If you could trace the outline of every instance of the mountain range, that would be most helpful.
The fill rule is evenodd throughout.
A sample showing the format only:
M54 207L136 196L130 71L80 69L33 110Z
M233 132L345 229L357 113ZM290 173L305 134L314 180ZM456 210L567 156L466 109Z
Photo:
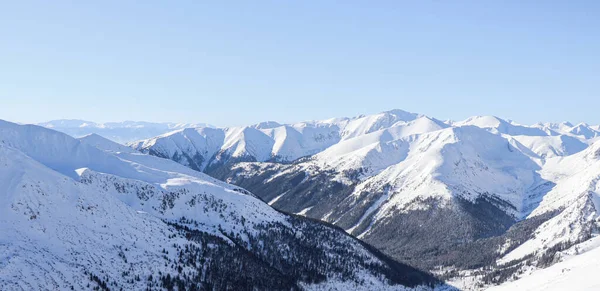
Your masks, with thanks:
M432 272L462 288L480 288L517 279L537 269L550 266L596 236L598 230L600 202L600 127L596 125L563 123L543 123L524 125L492 116L477 116L461 121L444 121L398 109L371 115L285 124L270 121L243 127L222 128L202 127L181 129L151 138L130 143L129 147L143 153L172 160L193 169L248 190L278 210L327 222L368 243L398 261Z
M63 132L77 138L92 134L98 134L118 143L125 143L148 138L163 134L174 130L193 127L213 127L205 123L167 123L146 122L132 121L116 122L98 123L89 121L72 119L62 119L60 120L54 120L37 124L37 125Z
M0 290L298 290L425 290L450 288L428 273L395 261L369 245L326 223L277 211L243 188L225 183L172 161L144 154L95 134L78 139L57 131L34 125L20 125L0 120L0 263Z

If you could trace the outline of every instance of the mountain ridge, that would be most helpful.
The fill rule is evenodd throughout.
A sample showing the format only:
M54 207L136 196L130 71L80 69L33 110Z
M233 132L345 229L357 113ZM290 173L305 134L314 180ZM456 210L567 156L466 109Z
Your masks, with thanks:
M456 122L444 122L419 114L399 114L404 111L387 111L378 114L309 122L290 125L273 125L261 132L266 139L259 143L251 137L232 136L208 153L186 151L193 147L167 146L168 141L179 137L177 132L128 145L138 151L174 160L188 166L199 160L203 162L196 170L204 171L212 176L248 189L277 209L333 223L397 259L431 271L450 268L459 273L474 269L481 273L479 282L499 284L509 278L493 279L493 274L512 274L531 265L540 265L561 252L590 238L598 223L596 194L599 190L592 186L600 176L600 169L589 166L587 174L579 174L578 165L596 165L597 161L587 162L585 157L593 156L600 143L596 127L585 124L539 124L528 126L490 116L479 116ZM292 141L267 134L279 128L294 129L299 133ZM275 144L285 144L300 150L295 156L281 156ZM321 150L315 153L301 146L304 140L327 142L319 144ZM303 135L305 128L317 128L318 124L327 128L319 137ZM568 230L569 225L578 225L565 239L557 240L556 235ZM243 147L249 143L259 155ZM470 250L487 246L476 255ZM202 129L193 129L188 134L202 133Z
M84 120L74 119L60 119L34 124L44 127L63 132L77 138L91 134L99 134L116 142L121 143L125 143L141 139L149 138L158 135L166 133L177 129L193 127L215 127L206 123L184 123L162 122L129 121L98 123Z
M0 197L0 230L7 235L0 238L0 289L120 289L190 289L287 290L353 287L364 290L377 289L406 290L408 286L427 290L441 283L430 275L400 263L395 263L340 230L300 217L291 216L278 212L244 189L220 181L171 161L135 152L93 134L78 140L62 133L32 125L21 125L0 121L0 183L3 193ZM244 267L247 272L234 272Z

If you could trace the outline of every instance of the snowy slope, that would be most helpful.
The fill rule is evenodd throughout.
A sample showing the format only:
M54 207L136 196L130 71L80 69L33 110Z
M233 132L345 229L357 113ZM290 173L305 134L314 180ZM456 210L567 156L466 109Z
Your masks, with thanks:
M530 291L538 290L549 291L573 290L582 291L587 290L591 291L600 289L600 278L596 275L600 267L600 249L598 239L594 238L586 243L573 248L567 251L565 256L562 261L545 269L537 270L533 270L527 273L520 279L503 284L489 289L491 291L517 290Z
M532 151L536 155L531 157L543 160L550 158L560 156L566 156L574 154L587 148L588 144L583 140L567 135L539 136L534 136L521 135L517 136L511 136L507 138L510 140L515 140L526 148Z
M448 126L440 121L399 110L393 110L374 115L305 122L284 125L273 122L266 122L250 126L216 129L210 132L205 128L180 130L146 140L130 143L131 147L145 153L151 153L158 156L172 159L198 170L204 170L213 164L217 165L226 163L230 160L257 161L262 162L267 161L290 162L300 158L316 154L342 141L393 127L398 131L404 130L404 136L411 131L416 132L430 131ZM204 144L212 144L209 148Z
M393 126L399 123L404 123L412 121L418 118L420 115L399 110L393 110L384 112L377 114L357 117L350 120L345 125L341 135L346 139L369 133Z
M223 129L224 133L211 139L214 146L208 151L202 146L195 146L193 135L196 131L207 140L204 128L176 132L132 144L132 147L146 153L172 159L198 170L207 170L207 166L222 164L233 158L234 162L288 162L303 156L312 156L309 161L285 168L279 175L302 172L311 175L321 171L333 173L333 180L347 184L354 184L353 197L359 197L361 192L388 192L386 200L379 199L362 217L373 215L376 208L401 209L416 198L443 197L461 197L473 202L479 197L485 196L497 199L503 211L517 219L527 216L537 205L552 181L541 178L540 172L547 160L555 157L568 156L585 150L593 140L586 139L589 135L575 135L573 129L582 125L574 126L568 123L525 126L491 116L475 116L464 121L448 124L422 115L395 110L372 115L290 125L286 125L270 122L248 127ZM308 138L298 128L308 129L327 128L327 142L308 147L303 145L322 139ZM308 209L314 206L304 204L296 212L311 215ZM333 222L340 220L324 214L318 218ZM232 169L246 169L245 164L240 163ZM279 205L286 202L280 199Z
M579 153L566 157L559 157L548 160L545 166L540 172L543 178L556 184L543 198L539 205L529 216L534 216L558 210L560 213L540 226L537 230L533 238L506 255L502 260L507 261L518 259L530 254L541 253L545 250L561 244L568 245L577 243L583 240L589 239L600 225L600 143L596 142L587 149Z
M109 140L97 134L93 133L79 138L77 138L85 143L93 146L99 149L104 150L110 152L121 152L132 153L137 152L131 148L126 146Z
M510 147L504 139L498 136L490 134L475 127L457 127L418 136L411 136L415 141L409 145L410 151L406 159L392 165L383 172L375 176L370 177L366 183L384 185L391 185L390 194L387 205L382 205L382 210L389 208L405 208L404 204L409 202L418 196L439 195L449 197L459 196L470 201L477 199L479 195L486 193L503 201L510 203L516 209L505 209L515 216L520 216L527 211L524 206L529 202L524 200L520 194L526 191L539 182L539 177L534 173L538 166L529 160L526 156ZM356 191L362 191L362 187L365 183L360 183ZM425 184L421 181L430 181Z
M400 110L392 110L376 114L351 118L339 118L290 124L280 124L272 121L244 127L222 128L202 128L179 130L149 139L130 143L131 147L139 151L175 160L200 171L204 171L212 165L221 165L231 161L255 161L262 162L273 161L287 163L303 157L317 155L323 157L339 154L348 156L344 151L370 152L368 148L378 142L383 143L400 137L439 130L450 126L454 127L475 126L507 138L515 147L536 159L541 163L547 158L573 154L584 149L600 135L594 126L582 124L573 127L570 123L553 124L549 123L530 126L521 125L492 116L476 116L463 121L448 124L433 118ZM371 163L367 158L366 163Z
M147 277L150 273L167 272L160 250L176 241L166 239L174 232L157 217L141 214L110 195L100 195L86 186L53 171L16 150L2 145L0 149L0 173L2 189L0 223L0 288L4 290L69 289L72 285L77 289L84 289L90 282L87 273L95 274L117 279L121 277L121 271L127 270L131 265L131 278L138 276ZM118 282L122 286L131 289L133 284Z
M591 272L588 268L596 268L600 244L597 237L600 229L600 152L600 143L596 142L586 149L573 155L548 159L539 173L546 180L555 185L550 189L524 222L535 221L537 217L548 217L535 226L530 233L524 233L525 240L517 243L511 239L505 239L499 251L500 256L497 262L499 272L491 276L492 282L497 281L500 274L505 273L504 280L510 281L492 290L595 290L600 282L595 276L590 276ZM467 284L462 288L474 289Z
M132 121L99 123L81 120L66 120L62 119L39 123L37 125L63 132L75 137L80 137L92 134L98 134L119 143L125 143L148 138L179 129L195 127L212 127L211 125L200 123L159 123Z
M346 286L351 285L358 289L405 289L400 285L390 285L401 282L412 285L426 282L428 276L406 266L389 265L384 257L367 249L361 244L338 230L316 223L282 214L241 188L229 185L171 161L135 152L95 135L76 140L62 133L31 125L22 126L0 121L0 223L0 290L62 289L89 289L95 286L107 286L111 289L155 289L173 284L190 288L191 284L209 284L220 290L223 282L246 288L271 289L287 289L299 284L310 290L324 284ZM244 266L249 269L247 273L225 274ZM311 269L310 261L320 262L319 270ZM305 248L320 250L311 254L300 253ZM286 242L287 248L281 249L279 242ZM321 273L319 279L312 277L314 272Z
M320 126L328 129L327 141L314 146L302 146L317 140L297 132L298 125L284 125L273 122L234 129L223 129L223 142L205 155L174 142L179 139L174 133L132 144L133 148L151 154L173 159L185 165L194 160L180 157L201 157L202 166L196 168L218 178L248 189L278 209L330 222L397 258L430 270L449 269L465 270L474 269L485 274L478 277L487 284L510 279L495 273L506 274L534 266L542 268L552 264L554 254L591 238L598 228L597 207L600 172L599 127L585 124L557 123L541 123L529 126L491 116L478 116L457 122L444 122L422 115L394 110L371 115L302 123L305 130Z

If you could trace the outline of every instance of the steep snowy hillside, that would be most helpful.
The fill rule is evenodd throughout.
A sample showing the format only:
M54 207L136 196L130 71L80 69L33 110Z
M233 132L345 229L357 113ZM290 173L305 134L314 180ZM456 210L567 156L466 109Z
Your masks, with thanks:
M511 136L506 138L510 141L514 140L518 143L535 154L530 156L543 162L548 158L571 155L579 152L587 148L588 144L583 140L571 136L565 135L541 136L531 136L522 135L518 136ZM523 148L517 144L514 145L517 147Z
M543 198L539 205L530 215L532 217L542 215L546 213L557 212L556 216L542 224L536 231L534 237L505 256L502 261L516 260L535 253L542 253L546 250L554 248L563 249L591 238L598 230L600 226L600 142L596 142L587 149L579 153L566 157L560 157L549 160L540 172L542 177L556 185Z
M473 282L479 282L476 286L482 287L486 284L494 284L517 280L515 283L506 283L507 288L514 288L526 290L543 290L542 286L557 283L557 288L568 282L577 291L576 286L593 286L599 282L594 278L589 278L575 282L575 278L580 278L585 272L579 268L573 273L562 271L562 275L557 278L543 278L543 274L552 274L559 270L559 266L573 266L571 262L585 262L595 255L585 255L586 259L578 259L577 255L598 247L597 235L600 229L600 188L598 182L600 178L600 143L594 143L587 149L574 155L549 159L539 172L542 178L554 185L544 196L537 207L523 220L514 225L506 234L497 238L497 254L494 258L493 271L482 269L457 275L458 286L464 289L473 289ZM567 259L570 263L563 263L555 264ZM550 266L548 270L543 269Z
M402 290L409 286L425 289L437 281L427 274L393 261L338 229L307 219L283 214L273 209L243 189L221 182L171 161L135 152L94 135L77 140L58 132L31 125L22 126L2 121L0 127L0 235L0 290L70 289L136 290L166 288L224 290L359 289L370 290L379 289Z
M520 279L495 287L488 289L492 291L516 290L531 291L537 290L541 291L584 290L600 290L600 277L597 276L597 272L600 268L600 245L597 237L585 243L572 248L566 251L562 261L545 269L527 271Z
M284 125L273 127L255 126L217 129L207 128L187 129L175 131L161 136L131 144L132 147L146 153L171 159L197 170L203 170L212 165L220 165L232 161L261 161L275 160L290 161L298 158L316 153L339 141L339 128L335 124L305 123L290 125Z
M447 123L421 115L400 110L392 110L377 114L350 118L336 118L327 120L306 122L286 125L271 121L245 127L225 128L209 128L203 127L183 129L129 144L132 148L142 152L171 159L197 170L210 172L224 165L242 162L265 162L290 163L300 158L311 157L327 150L347 151L351 149L364 151L378 139L387 140L409 135L430 132L449 127L475 126L508 139L514 147L542 163L548 158L573 154L582 150L600 137L597 127L581 124L574 126L568 123L554 124L550 123L527 126L521 125L491 116L476 116L460 122Z
M275 164L239 163L225 170L211 173L216 177L250 189L276 208L331 222L399 259L432 269L445 260L459 258L461 252L468 250L457 246L483 238L500 235L518 220L526 216L535 208L551 185L536 173L541 167L503 138L475 126L446 128L419 134L401 135L402 131L386 130L343 141L308 160L286 165Z
M75 137L80 137L92 134L98 134L119 143L123 144L137 140L149 138L179 129L195 127L213 127L209 125L201 123L194 124L186 123L158 123L130 121L119 122L97 123L89 121L79 120L55 120L37 124L37 125L63 132Z
M301 145L308 140L306 136L288 133L287 129L295 126L270 122L244 128L220 130L223 140L213 139L211 151L189 145L188 138L178 132L131 144L133 148L149 154L169 158L218 178L248 189L277 209L333 223L397 259L453 277L461 275L463 270L476 270L479 284L496 284L510 279L516 272L532 266L546 267L556 252L590 238L595 225L594 195L590 194L600 174L598 163L591 159L598 144L597 126L547 123L528 126L490 116L480 116L457 122L444 122L421 115L395 110L373 115L305 123L307 129L319 124L330 129L327 141L307 152ZM276 154L277 144L286 144L298 154L285 156ZM286 138L281 138L273 132L286 132ZM227 134L231 130L245 134ZM202 133L207 129L188 130Z
M97 134L90 134L79 138L79 140L84 142L86 144L91 145L99 149L115 153L123 152L128 153L133 153L137 152L133 149L124 145L111 141Z

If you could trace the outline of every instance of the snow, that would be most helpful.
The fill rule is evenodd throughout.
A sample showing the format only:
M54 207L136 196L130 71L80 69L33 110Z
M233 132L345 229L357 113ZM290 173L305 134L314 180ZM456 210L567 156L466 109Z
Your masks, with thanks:
M600 191L600 157L595 154L600 147L600 143L596 142L585 150L570 156L553 158L547 161L540 173L544 179L550 181L556 185L545 194L539 205L531 212L530 217L556 210L562 210L560 214L547 221L536 230L535 237L517 248L502 258L501 262L505 262L523 257L529 254L535 253L560 243L574 242L585 236L593 228L598 224L598 202L597 198Z
M171 231L155 216L140 216L113 196L100 194L87 186L51 170L15 149L0 144L0 171L1 189L0 204L3 208L0 212L0 266L0 287L5 290L22 289L28 290L43 289L68 289L71 285L78 289L83 289L88 281L82 270L89 270L100 275L100 269L114 278L121 278L120 270L128 269L130 263L133 267L132 276L136 274L146 277L149 272L164 271L160 250L169 244L164 240ZM113 251L117 247L127 248L127 264ZM113 266L108 268L101 266Z
M85 221L91 214L67 214L61 212L76 204L82 207L101 205L103 209L119 209L119 215L95 218L97 222L113 224L133 219L131 223L147 225L150 232L169 232L158 221L182 216L201 217L207 227L234 222L214 215L201 213L182 202L193 199L186 193L172 209L160 209L158 196L188 191L207 193L231 206L232 212L259 221L281 220L284 216L250 194L243 194L239 188L215 180L188 167L204 170L212 163L225 162L231 158L243 161L257 161L261 164L237 163L234 169L245 169L240 175L250 175L245 171L257 171L281 166L272 162L290 162L306 156L310 158L273 175L271 179L285 173L302 171L310 175L325 170L334 172L336 181L357 185L347 198L357 204L369 193L386 193L372 201L355 225L346 230L351 233L369 216L372 224L395 213L428 208L427 204L416 202L431 197L439 198L443 207L457 197L473 201L483 195L489 195L508 204L503 210L517 220L553 212L559 213L538 227L532 238L502 257L498 263L503 263L530 255L538 255L559 243L572 243L588 236L599 225L600 187L600 126L583 123L540 123L529 126L491 116L475 116L459 122L445 121L400 110L393 110L370 115L286 124L268 121L248 126L217 128L201 124L148 123L144 122L100 123L77 120L51 121L43 125L81 138L77 140L64 134L30 125L22 126L0 120L0 160L8 167L0 173L1 198L5 208L0 217L0 229L3 233L14 232L14 236L0 238L0 273L9 277L24 271L14 266L37 268L33 262L17 255L25 250L31 252L41 243L45 247L37 255L56 258L57 266L41 266L43 270L64 269L73 262L61 260L65 247L60 241L61 235L53 224L64 224L74 229L76 224L66 221L68 215ZM577 282L583 289L598 287L594 280L584 280L598 255L598 248L590 247L585 254L568 256L564 261L544 270L530 270L532 274L504 288L535 290L536 281L546 287L564 286L563 282ZM104 233L99 224L89 224L94 234L89 234L90 247L111 248L94 233ZM146 189L155 195L145 200L118 192L114 183L127 185L129 192L141 194L140 189ZM34 216L52 219L48 225L32 223L29 228L17 229L12 224L23 225L23 219ZM36 280L51 284L61 280L31 275L33 279L20 286L34 287ZM66 231L66 243L74 243L75 232ZM150 236L140 231L134 236L150 242ZM285 191L267 203L272 205L284 196ZM156 259L138 254L141 263ZM126 146L106 140L103 136L121 143L137 140ZM310 205L298 213L305 216L314 205ZM324 289L337 284L333 280L322 284ZM12 243L19 240L32 241L21 246ZM43 234L50 234L49 242L41 241ZM168 159L143 154L151 153ZM368 234L369 227L359 235ZM48 193L40 197L33 193Z
M385 202L390 197L387 195L382 195L376 202L372 204L362 216L358 222L352 227L347 230L348 233L354 233L354 230L363 223L363 221ZM362 237L369 229L368 227L366 230L361 233L357 235L357 238L362 238Z
M82 270L92 270L95 274L107 273L113 278L122 278L120 272L134 266L131 276L137 274L146 279L147 274L165 271L163 255L160 251L174 242L166 242L173 232L161 219L195 218L210 230L219 225L226 230L241 229L235 217L245 217L251 224L277 220L285 224L284 216L253 196L236 191L237 187L226 184L171 161L124 150L121 146L96 136L90 136L77 140L61 133L34 126L21 126L1 121L0 129L0 232L0 287L11 289L37 289L44 288L67 289L71 286L82 290L88 281ZM224 217L217 211L204 212L201 207L194 207L188 202L194 199L201 203L197 195L227 206L228 214ZM163 196L176 194L172 208L161 208ZM113 256L115 247L127 248L127 264L120 258ZM87 142L104 147L100 150ZM122 286L129 286L124 278Z
M202 147L194 146L179 137L185 131L179 131L130 145L143 152L154 151L163 152L165 157L201 154L206 162L199 169L204 169L212 157L244 157L258 162L273 161L291 161L308 155L310 159L274 174L268 181L286 173L305 171L308 175L329 170L337 173L333 180L347 184L357 183L350 197L358 202L368 193L387 193L384 198L374 200L361 217L360 223L373 212L374 221L382 219L397 211L406 212L417 209L427 209L429 205L415 202L430 197L441 198L442 207L456 197L474 201L482 195L488 195L506 203L503 210L517 220L569 207L580 207L547 223L552 225L542 226L538 236L506 256L506 260L539 251L542 247L550 247L554 239L566 230L568 223L573 220L580 221L579 226L570 230L568 240L582 236L593 219L580 213L584 209L588 209L592 201L599 201L593 189L600 170L590 158L599 143L598 125L559 123L541 123L529 126L491 116L477 116L456 122L443 122L431 117L399 110L393 110L371 115L287 124L281 124L270 121L247 127L214 129L223 133L224 138L213 138L213 148L206 150ZM250 171L262 171L263 166L272 163L260 163L246 169ZM274 204L284 193L269 202ZM194 132L201 132L206 129L198 128ZM346 230L352 232L357 225ZM357 173L351 178L348 173ZM240 164L236 168L247 167Z
M89 273L106 276L129 291L144 288L132 279L136 276L146 278L151 274L176 272L168 262L177 260L177 250L172 246L190 243L164 221L177 221L183 217L196 220L198 229L229 240L223 233L253 234L259 231L256 225L274 222L289 226L286 215L276 210L243 189L222 182L170 160L143 154L93 134L77 139L56 131L32 125L21 125L0 121L0 234L0 290L74 289L78 290L89 289ZM391 289L387 282L361 268L356 268L366 283L355 286L364 289ZM332 286L348 284L333 277L321 284ZM356 243L356 252L364 253L366 259L379 262ZM306 284L307 290L318 289L318 286Z
M111 122L105 123L99 123L82 120L68 120L62 119L39 123L37 125L63 132L77 138L93 134L98 134L112 140L123 144L137 140L149 138L178 129L202 127L213 127L212 125L201 123L158 123L138 121Z
M186 158L175 159L182 164L199 163L197 169L204 170L212 162L224 162L231 158L261 163L237 163L233 169L244 169L239 175L251 175L248 171L262 172L266 169L280 169L265 182L284 174L302 171L310 175L326 171L334 173L332 179L347 184L355 184L354 191L344 198L358 206L372 193L386 193L381 198L368 200L370 204L347 231L351 233L369 217L371 225L395 213L429 208L428 204L419 202L431 197L441 202L438 207L450 207L456 197L473 201L483 196L500 200L499 208L518 220L554 212L558 214L537 228L532 238L502 257L499 264L531 255L541 255L547 249L562 243L572 243L588 237L589 232L598 226L598 212L600 205L600 126L581 123L540 123L530 126L492 116L475 116L459 122L448 121L444 122L427 116L398 110L393 110L370 115L286 124L269 121L249 126L226 128L206 128L182 129L130 144L132 148L145 153L152 151L166 158L181 157L203 157L196 162ZM94 143L97 147L124 155L125 151ZM303 157L311 157L288 167L273 162L291 162ZM129 162L139 158L133 153L127 153ZM274 205L286 192L268 202ZM300 213L307 214L313 205L308 205ZM366 228L357 236L368 234L370 228Z
M308 211L309 211L313 208L312 206L310 207L304 208L304 209L297 213L296 214L305 216L306 215Z
M581 253L576 255L568 255L560 262L545 269L536 270L520 279L487 289L491 291L516 290L531 291L538 290L542 291L563 290L600 290L600 277L596 274L600 268L600 254L599 239L595 238L588 242L588 250L583 249L579 246Z
M2 145L17 149L47 167L76 180L80 180L82 176L89 175L112 176L116 179L131 179L143 183L159 186L164 190L172 190L184 186L188 189L196 189L200 191L213 193L223 199L229 199L231 205L241 204L237 213L266 213L270 216L277 217L277 212L265 205L258 199L252 196L235 191L238 187L232 186L169 160L163 159L129 150L125 147L97 136L90 136L77 140L63 134L34 126L23 126L2 122L0 126L0 140ZM252 209L247 205L254 205L263 209ZM92 145L100 145L104 150L100 150ZM37 140L34 145L30 140Z
M375 131L393 126L395 124L409 122L415 120L420 115L396 109L378 114L361 117L350 120L346 126L345 126L341 135L346 139L352 138L361 135L370 133Z
M380 199L373 205L377 212L374 219L382 219L395 209L413 210L414 200L418 197L440 197L446 199L457 196L470 200L476 199L480 193L488 193L515 206L516 210L506 209L511 214L518 217L525 215L525 207L529 202L523 199L522 194L540 183L541 179L538 174L539 166L523 153L510 147L508 141L502 137L473 126L464 126L440 129L421 134L408 135L395 140L390 136L370 134L342 142L315 156L315 163L323 167L340 170L364 168L365 177L358 184L353 193L357 198L363 193L387 191L390 197L384 201ZM372 207L367 212L374 211Z
M471 125L486 129L494 133L499 133L511 135L545 136L547 133L540 129L535 127L530 127L517 124L509 122L497 117L493 116L475 116L463 121L454 123L453 126L460 126Z
M581 136L585 138L585 139L589 139L594 138L600 135L600 132L591 127L587 124L584 123L580 123L572 128L569 132L570 133L577 136Z
M389 166L397 163L405 158L408 152L408 146L410 139L402 139L420 134L439 130L448 127L426 117L421 117L409 122L397 124L388 128L368 133L352 138L347 137L343 140L318 154L314 157L323 165L340 170L367 167L374 171L381 170Z
M249 156L254 158L259 161L267 161L271 156L271 150L274 144L274 140L270 138L262 132L260 130L249 127L242 128L233 128L226 130L226 134L224 143L221 149L224 152L230 154L231 157L242 157Z
M136 151L131 148L114 142L112 142L105 138L97 134L94 133L78 138L85 143L93 146L99 149L111 152L119 152L132 153Z
M567 135L587 140L600 136L600 125L589 125L585 123L581 123L574 125L569 122L564 122L560 123L539 123L532 126L533 127L541 129L548 133L548 135Z
M535 154L534 158L545 159L560 156L568 156L579 152L587 148L588 144L580 139L568 135L546 136L534 136L520 135L518 136L510 136L509 139L514 139L530 150Z
M280 198L284 196L287 192L285 192L277 196L268 202L268 205L272 205L277 202Z

